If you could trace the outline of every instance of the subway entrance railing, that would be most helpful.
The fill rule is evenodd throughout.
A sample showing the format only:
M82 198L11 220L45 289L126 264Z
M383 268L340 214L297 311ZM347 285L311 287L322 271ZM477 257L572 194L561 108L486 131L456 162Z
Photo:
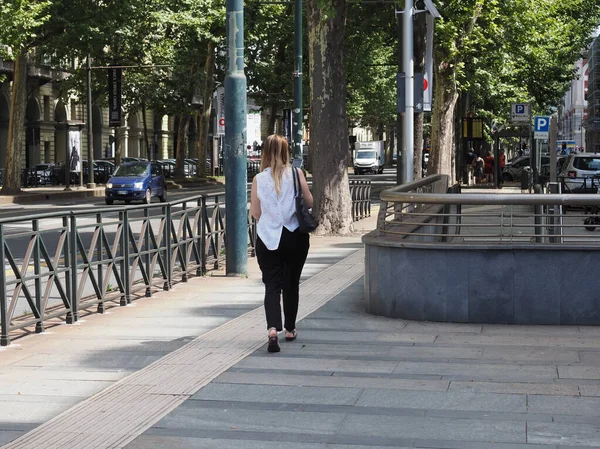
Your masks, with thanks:
M600 196L596 194L543 194L460 191L459 186L449 186L447 176L433 175L424 179L382 192L377 229L362 237L365 244L365 297L368 313L401 319L469 323L572 325L600 325L600 304L596 299L595 281L600 259Z
M402 239L426 241L456 245L464 243L501 245L536 244L569 245L583 243L600 247L600 217L597 225L595 218L600 215L600 194L540 194L518 193L471 193L460 190L460 185L448 186L448 178L444 175L433 175L415 182L383 191L381 195L382 204L379 212L377 229L381 235Z

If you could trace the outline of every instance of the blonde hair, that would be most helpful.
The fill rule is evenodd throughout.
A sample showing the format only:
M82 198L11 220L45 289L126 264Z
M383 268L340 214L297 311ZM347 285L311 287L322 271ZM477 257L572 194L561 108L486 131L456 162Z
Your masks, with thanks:
M271 174L273 178L277 195L279 196L281 192L281 182L284 170L286 170L289 165L289 149L287 141L282 135L273 134L267 137L263 145L260 170L262 171L267 168L271 168Z

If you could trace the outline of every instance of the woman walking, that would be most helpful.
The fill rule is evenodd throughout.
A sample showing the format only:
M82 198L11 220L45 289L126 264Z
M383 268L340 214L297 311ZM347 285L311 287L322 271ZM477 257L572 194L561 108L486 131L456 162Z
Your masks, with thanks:
M257 230L258 236L255 250L265 286L265 296L264 303L268 332L268 352L279 352L278 333L285 328L285 339L292 342L297 337L296 322L299 299L299 281L309 248L309 235L298 231L299 222L296 215L293 170L297 170L301 190L307 207L312 207L313 199L302 171L290 166L288 144L284 136L272 135L265 140L262 150L261 172L254 177L251 192L251 215L258 220ZM281 296L283 292L283 309L285 320L282 326L281 305Z

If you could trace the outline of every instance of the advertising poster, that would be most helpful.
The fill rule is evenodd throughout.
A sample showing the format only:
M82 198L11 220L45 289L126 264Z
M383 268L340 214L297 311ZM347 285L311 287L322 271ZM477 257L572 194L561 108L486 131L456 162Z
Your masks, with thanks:
M80 172L81 168L81 132L78 130L69 130L69 159L70 171Z
M109 126L114 127L121 126L122 114L122 69L118 68L112 68L108 70L109 100Z

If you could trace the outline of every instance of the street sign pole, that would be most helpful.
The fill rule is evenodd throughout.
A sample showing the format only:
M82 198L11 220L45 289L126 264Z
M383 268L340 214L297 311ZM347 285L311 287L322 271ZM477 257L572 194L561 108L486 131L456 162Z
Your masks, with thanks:
M92 106L92 83L91 60L90 54L87 57L87 133L88 168L88 179L87 188L92 189L96 187L94 176L94 170L93 138ZM82 165L81 172L83 177L83 163Z
M404 149L401 156L402 162L402 184L413 181L414 163L413 157L414 153L414 64L413 41L413 26L414 4L413 0L405 0L405 5L403 19L403 70L405 74L405 110L403 127Z
M302 92L302 68L303 64L302 51L302 0L295 0L295 27L294 31L295 39L295 52L294 83L293 87L294 99L294 107L292 115L293 153L293 157L302 163L302 129L303 115Z
M557 182L557 157L556 144L557 124L557 120L556 116L552 116L551 118L549 138L548 143L549 141L550 163L550 182Z
M226 0L227 46L228 59L226 76L224 81L225 91L225 154L226 228L227 243L226 248L226 276L243 276L247 274L248 243L247 174L247 158L245 145L246 111L247 106L246 89L246 78L244 72L244 39L243 0Z

